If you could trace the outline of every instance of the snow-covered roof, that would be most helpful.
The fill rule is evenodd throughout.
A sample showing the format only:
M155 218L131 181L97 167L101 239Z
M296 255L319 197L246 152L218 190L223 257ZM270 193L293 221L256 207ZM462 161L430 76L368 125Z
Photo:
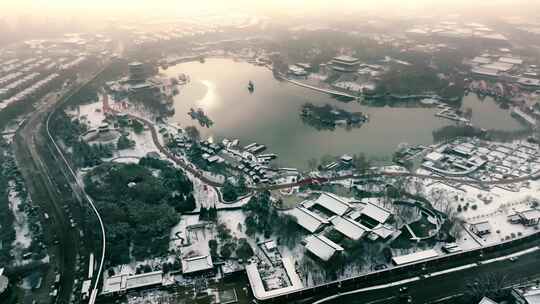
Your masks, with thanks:
M341 56L334 57L333 60L342 62L351 63L355 63L359 61L359 59L354 57L345 55L341 55Z
M540 210L535 209L532 209L521 212L520 213L520 217L527 221L536 220L540 219Z
M479 303L480 304L498 304L498 303L494 301L487 297L483 297Z
M341 233L347 237L353 240L358 240L363 237L364 234L370 231L370 229L357 222L345 217L339 217L335 216L331 221L337 231Z
M324 225L329 222L320 216L313 212L303 207L299 206L292 210L290 214L294 216L297 220L298 224L303 227L310 232L313 233L320 229Z
M384 239L385 239L394 233L395 231L392 227L385 225L379 224L371 230L374 234Z
M276 243L272 240L265 243L265 245L266 249L268 250L272 250L276 248Z
M538 79L532 78L522 77L517 80L517 82L520 84L528 86L540 86L540 80Z
M336 251L343 251L344 249L340 246L329 239L321 235L311 235L305 238L306 243L305 248L309 251L324 261L328 261L332 257Z
M161 284L163 279L163 272L161 271L152 272L136 275L121 274L112 276L105 280L103 285L102 294L107 294L148 286Z
M368 202L362 210L361 209L362 214L378 222L379 223L385 223L391 215L391 211L377 205Z
M479 57L475 57L472 61L473 63L482 64L487 64L491 62L491 60L489 58L478 56Z
M314 203L319 205L332 212L337 215L344 215L352 206L348 203L329 193L323 192L314 202Z
M9 284L9 279L5 276L4 275L0 275L0 294L6 290Z
M294 262L290 257L288 258L283 258L282 260L283 266L291 283L289 286L282 288L267 291L264 286L262 279L259 272L257 268L257 264L253 263L246 266L246 271L250 285L252 289L254 297L258 300L262 300L267 299L286 293L303 288L303 284L295 269Z
M503 57L502 57L498 59L500 60L498 61L505 63L520 65L523 64L523 60L519 58Z
M182 259L182 273L187 274L202 271L209 270L213 268L213 264L212 259L210 255L206 255L208 256L200 256L184 259Z
M481 67L479 67L472 70L472 73L482 75L488 76L492 76L494 77L498 76L498 70L493 69L489 68Z
M444 157L444 154L437 152L431 152L425 156L425 159L431 161L436 162L440 160Z
M484 221L482 222L481 222L473 224L471 225L479 232L489 231L491 230L491 226L488 221Z
M508 71L513 68L513 64L501 62L495 62L493 63L482 65L482 68L485 68L499 71L504 72Z
M430 250L426 250L404 255L391 258L395 265L402 265L421 261L437 257L439 253L433 249L428 249Z

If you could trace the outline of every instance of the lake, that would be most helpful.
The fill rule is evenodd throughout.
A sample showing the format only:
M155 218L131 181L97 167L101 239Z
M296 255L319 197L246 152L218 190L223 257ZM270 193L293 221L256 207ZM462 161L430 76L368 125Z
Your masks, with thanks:
M275 153L279 156L276 161L279 166L306 168L308 159L331 155L353 154L362 152L369 156L389 160L400 143L419 144L433 144L432 131L453 122L435 117L437 109L413 107L367 107L354 101L346 103L334 99L328 95L275 79L269 69L244 62L237 62L230 59L207 59L204 63L192 62L179 64L161 72L171 77L184 73L191 77L191 82L180 88L180 92L174 99L175 114L170 120L184 126L197 125L203 138L212 137L217 140L238 138L243 146L255 142L266 145L269 153ZM303 123L299 116L301 104L310 102L316 105L330 104L350 111L367 113L371 120L359 128L348 130L338 127L333 131L319 131L312 127ZM521 127L520 123L511 117L508 110L502 110L490 97L482 101L471 93L463 99L463 108L473 108L472 122L477 126L489 129L513 130ZM210 128L203 128L187 114L191 108L202 108L215 124ZM248 92L247 85L250 80L254 82L255 88L253 93Z

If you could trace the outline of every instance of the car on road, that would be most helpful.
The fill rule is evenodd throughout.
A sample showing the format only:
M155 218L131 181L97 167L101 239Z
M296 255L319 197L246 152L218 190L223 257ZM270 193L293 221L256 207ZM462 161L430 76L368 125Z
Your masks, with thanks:
M513 256L508 259L508 260L512 262L514 262L518 260L518 258L519 257Z

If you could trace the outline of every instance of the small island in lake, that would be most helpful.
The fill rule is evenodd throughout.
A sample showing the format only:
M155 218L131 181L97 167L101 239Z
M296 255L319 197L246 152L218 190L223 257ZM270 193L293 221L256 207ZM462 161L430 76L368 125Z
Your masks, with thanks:
M201 108L199 108L196 110L190 107L190 112L189 110L188 114L193 120L197 120L202 127L206 127L209 128L213 125L213 121L207 116Z
M311 103L306 103L301 106L300 115L303 121L319 130L334 130L336 126L340 126L348 128L359 127L368 121L368 115L361 112L351 112L326 104L321 106L317 106Z

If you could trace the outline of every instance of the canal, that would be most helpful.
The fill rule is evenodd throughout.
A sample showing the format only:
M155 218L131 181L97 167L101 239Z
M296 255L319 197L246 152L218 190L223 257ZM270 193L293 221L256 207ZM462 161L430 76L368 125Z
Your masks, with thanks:
M321 93L285 82L276 80L269 69L244 62L216 58L208 59L204 63L196 62L183 63L169 68L161 72L170 77L176 77L183 72L192 79L189 83L181 88L174 101L175 113L170 120L183 126L199 124L186 114L193 108L202 108L215 124L210 128L198 127L203 138L212 137L216 140L238 138L243 146L253 142L267 145L268 152L278 154L277 164L280 166L306 168L308 160L312 158L320 159L323 155L336 155L362 153L380 160L389 160L400 143L419 144L429 144L433 142L432 131L454 122L435 117L436 108L402 107L368 107L355 102L343 102ZM317 105L331 104L349 111L368 113L370 121L360 127L349 130L338 127L332 131L320 131L302 122L299 115L301 105L307 101ZM489 129L513 130L522 126L510 116L508 110L500 109L494 101L488 98L482 101L471 93L463 99L463 107L473 109L472 121L477 126ZM250 79L256 86L252 94L246 89Z

